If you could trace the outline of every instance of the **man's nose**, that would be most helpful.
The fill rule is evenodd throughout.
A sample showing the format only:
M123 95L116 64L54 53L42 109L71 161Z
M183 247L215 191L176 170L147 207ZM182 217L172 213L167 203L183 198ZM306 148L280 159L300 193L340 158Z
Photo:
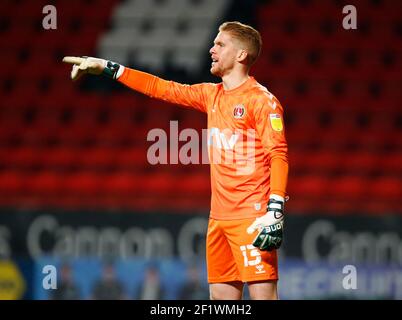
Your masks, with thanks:
M210 48L209 53L211 54L215 53L215 46L214 46Z

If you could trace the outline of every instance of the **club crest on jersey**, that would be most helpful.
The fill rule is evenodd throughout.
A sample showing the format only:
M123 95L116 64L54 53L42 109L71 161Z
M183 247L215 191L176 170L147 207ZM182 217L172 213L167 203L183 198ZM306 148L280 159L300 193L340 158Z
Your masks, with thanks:
M233 109L233 117L236 119L240 119L244 117L245 113L245 109L244 105L240 104L236 105L235 105Z

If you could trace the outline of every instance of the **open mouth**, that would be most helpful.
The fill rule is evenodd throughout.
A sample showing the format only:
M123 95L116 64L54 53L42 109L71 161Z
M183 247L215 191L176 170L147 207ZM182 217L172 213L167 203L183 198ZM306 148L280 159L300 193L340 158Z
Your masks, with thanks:
M219 61L215 58L212 58L212 62L211 65L213 66Z

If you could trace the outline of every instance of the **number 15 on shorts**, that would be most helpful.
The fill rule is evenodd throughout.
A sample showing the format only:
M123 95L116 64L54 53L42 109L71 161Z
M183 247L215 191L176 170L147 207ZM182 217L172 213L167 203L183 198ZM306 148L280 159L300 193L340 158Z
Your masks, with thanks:
M250 244L248 245L244 245L240 246L240 249L242 253L244 260L244 265L245 267L250 266L254 266L258 265L262 261L260 252L259 251L257 248ZM249 257L252 258L256 258L251 260L250 260Z

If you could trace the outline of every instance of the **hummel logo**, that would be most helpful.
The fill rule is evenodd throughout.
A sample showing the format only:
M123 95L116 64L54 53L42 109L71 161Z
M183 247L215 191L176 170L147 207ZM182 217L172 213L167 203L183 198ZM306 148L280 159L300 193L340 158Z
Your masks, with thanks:
M256 271L256 274L263 273L265 273L264 266L260 264L258 265L256 265L256 267L258 271Z

